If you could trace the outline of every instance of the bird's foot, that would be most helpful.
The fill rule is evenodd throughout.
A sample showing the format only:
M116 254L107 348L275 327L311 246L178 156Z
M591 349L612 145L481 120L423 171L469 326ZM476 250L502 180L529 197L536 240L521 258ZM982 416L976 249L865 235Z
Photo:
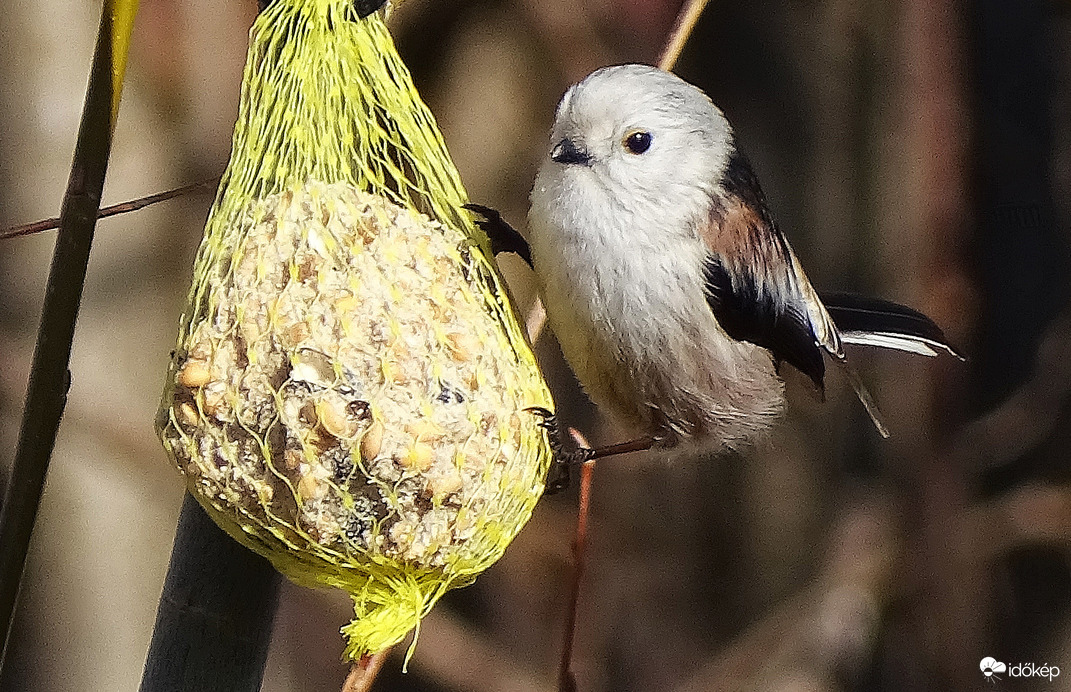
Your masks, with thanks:
M502 218L501 214L496 209L473 203L469 203L462 206L466 209L482 216L484 220L476 220L475 224L487 234L491 244L492 253L496 256L502 252L512 252L518 254L531 268L532 262L529 245L521 234Z
M540 407L532 407L525 409L540 417L539 426L545 429L548 433L548 442L553 455L553 463L548 473L544 494L551 495L568 488L571 478L571 468L576 465L582 464L594 458L595 450L588 447L577 446L571 441L567 443L565 434L561 429L556 415L546 408Z
M660 439L648 436L625 442L593 448L567 443L555 414L543 407L532 407L525 410L535 413L541 418L539 425L548 431L548 439L554 458L554 464L548 473L545 494L553 494L567 488L569 484L571 467L583 464L597 459L631 452L651 449Z

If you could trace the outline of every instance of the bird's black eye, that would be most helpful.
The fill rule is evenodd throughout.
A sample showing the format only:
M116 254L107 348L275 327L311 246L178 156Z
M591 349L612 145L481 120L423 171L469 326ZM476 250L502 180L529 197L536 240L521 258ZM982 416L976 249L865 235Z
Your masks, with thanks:
M652 136L650 132L642 131L636 131L627 135L624 140L623 144L631 153L639 155L647 151L652 143Z

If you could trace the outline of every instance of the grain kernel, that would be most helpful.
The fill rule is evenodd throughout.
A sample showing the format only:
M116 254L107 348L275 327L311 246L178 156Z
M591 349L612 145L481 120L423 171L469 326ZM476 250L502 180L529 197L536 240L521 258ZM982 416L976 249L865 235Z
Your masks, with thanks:
M183 366L178 375L177 382L184 387L193 388L202 387L213 379L207 363L205 361L190 359Z
M308 324L302 321L293 323L281 331L281 343L286 348L293 348L298 346L308 339L310 335L310 330Z
M431 467L433 460L433 450L429 445L417 442L401 457L401 464L409 470L420 473L426 472Z
M442 437L445 433L442 427L430 419L422 418L406 426L406 430L418 440L434 440Z
M352 438L357 432L358 428L357 422L349 417L346 410L346 402L336 394L330 393L319 400L316 404L316 414L322 428L331 435L340 439Z
M177 409L177 419L181 424L189 426L196 426L200 419L197 409L190 402L182 402Z
M381 449L384 435L384 425L378 420L373 422L370 427L362 438L360 444L360 453L362 461L371 461L378 455Z
M479 351L479 345L477 340L468 334L454 332L447 335L445 339L447 347L451 355L456 362L466 362L473 358Z
M331 359L327 354L313 349L302 348L294 356L290 376L292 380L306 382L321 387L330 387L335 379L335 374Z
M287 449L284 453L284 464L287 470L295 470L305 461L304 456L299 450L293 449Z
M317 498L320 488L320 484L314 474L310 472L302 476L297 485L297 491L300 501L304 501Z
M462 489L463 481L460 474L455 471L447 475L433 477L428 479L427 484L427 492L435 499L441 500L452 494L457 492Z

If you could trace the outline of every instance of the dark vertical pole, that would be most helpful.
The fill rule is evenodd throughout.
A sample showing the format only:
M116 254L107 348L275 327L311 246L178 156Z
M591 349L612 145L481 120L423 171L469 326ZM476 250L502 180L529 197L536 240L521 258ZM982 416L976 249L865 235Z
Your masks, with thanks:
M1071 274L1071 256L1066 228L1058 219L1051 171L1058 144L1054 135L1055 54L1067 49L1057 43L1056 29L1066 18L1066 5L1045 0L981 0L972 4L976 58L976 104L980 116L977 141L977 167L979 234L977 240L978 273L982 299L974 372L974 398L981 413L997 405L1035 373L1040 341L1056 314L1067 311ZM999 591L992 599L993 621L999 624L986 643L1010 660L1040 654L1048 648L1047 634L1058 629L1067 612L1069 571L1065 552L1058 547L1035 544L1001 555ZM991 496L1038 478L1061 478L1066 466L1064 434L1058 431L1067 422L1066 411L1039 445L1002 466L985 469L983 490Z
M261 685L278 597L280 577L267 560L242 547L217 527L193 498L187 493L183 504L168 572L165 582L141 685L140 692L255 692Z
M60 224L46 290L16 454L0 510L0 627L2 639L0 661L2 665L25 560L70 382L68 366L107 165L134 15L137 7L137 0L105 0L68 185L61 209Z
M1051 33L1058 4L1042 0L983 0L973 4L976 75L975 103L980 117L977 130L978 272L984 300L976 354L972 354L976 369L976 399L982 412L1000 402L1030 374L1041 335L1050 321L1066 304L1069 286L1069 252L1065 229L1058 228L1049 176L1054 146L1051 122L1053 88Z

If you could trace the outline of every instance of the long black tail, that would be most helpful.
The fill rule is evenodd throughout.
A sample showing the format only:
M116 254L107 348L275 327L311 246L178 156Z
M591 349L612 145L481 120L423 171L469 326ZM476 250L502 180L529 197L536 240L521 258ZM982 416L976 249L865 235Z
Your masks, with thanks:
M937 356L940 349L958 358L964 359L949 342L940 328L929 318L920 312L893 302L846 293L822 293L820 297L837 327L844 343L893 349L929 356Z

